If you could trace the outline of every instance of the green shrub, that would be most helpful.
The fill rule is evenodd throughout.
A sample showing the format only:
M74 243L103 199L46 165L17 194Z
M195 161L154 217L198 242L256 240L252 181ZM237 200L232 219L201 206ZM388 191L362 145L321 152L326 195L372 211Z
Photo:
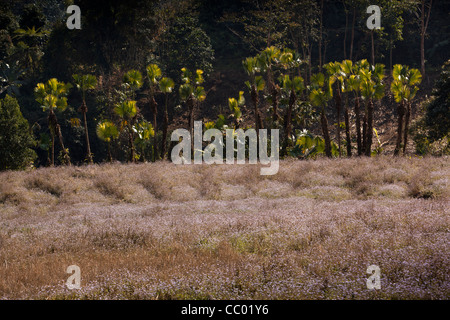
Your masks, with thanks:
M430 142L438 141L447 136L449 136L450 130L450 59L443 66L440 78L437 82L432 94L433 99L427 106L425 122L428 128Z
M37 157L36 153L31 148L35 143L30 131L28 121L23 117L18 103L16 99L7 95L4 99L0 100L0 170L14 170L23 169L30 165Z

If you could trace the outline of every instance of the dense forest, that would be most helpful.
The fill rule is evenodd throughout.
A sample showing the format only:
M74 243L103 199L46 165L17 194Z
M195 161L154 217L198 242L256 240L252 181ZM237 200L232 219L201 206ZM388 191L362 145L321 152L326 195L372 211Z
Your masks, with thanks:
M441 155L449 153L450 103L450 1L442 0L262 0L227 0L216 2L202 0L162 1L131 0L125 1L0 0L0 170L63 164L99 163L105 161L155 161L168 158L172 147L170 132L177 128L192 128L194 120L202 120L206 128L279 128L281 135L281 156L298 158L368 156L384 153L399 155L408 153ZM366 24L368 18L367 7L375 4L381 8L381 28L370 30ZM69 5L77 5L81 10L81 29L71 29L67 26ZM386 142L380 136L386 132Z

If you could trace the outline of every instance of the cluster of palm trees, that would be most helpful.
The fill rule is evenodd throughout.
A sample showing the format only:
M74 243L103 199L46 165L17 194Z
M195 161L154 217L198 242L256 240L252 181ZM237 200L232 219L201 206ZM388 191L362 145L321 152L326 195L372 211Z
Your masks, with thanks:
M343 110L344 118L346 153L348 157L352 156L352 140L350 117L350 104L353 99L355 119L357 155L371 156L374 131L374 110L375 102L385 97L385 84L384 80L386 73L385 66L381 64L372 65L365 59L354 63L350 60L345 60L341 62L331 62L323 66L326 73L321 72L311 75L309 85L305 85L305 81L301 76L301 68L302 62L294 51L287 49L279 49L272 46L264 50L254 57L246 58L242 64L250 79L246 83L251 97L254 113L254 125L256 129L264 128L264 122L260 110L261 105L259 92L264 91L270 115L265 121L273 126L278 126L284 130L284 140L281 154L286 156L297 141L292 129L293 110L296 104L309 103L317 108L320 115L320 122L325 146L324 150L327 157L333 157L332 151L333 143L330 136L327 114L327 110L333 99L337 117L337 141L339 157L343 154L341 135L341 116ZM393 94L398 105L398 136L395 155L398 155L401 148L405 154L408 134L408 124L410 120L411 101L417 92L422 77L419 70L400 65L394 65L392 72L392 81L390 89ZM235 114L241 114L239 108L242 104L238 104L230 98L230 110ZM280 117L280 104L285 106L284 117ZM235 128L239 124L235 118Z
M137 106L136 95L144 83L144 78L141 72L136 70L130 70L123 76L122 90L120 90L120 100L115 106L113 110L119 121L104 119L97 124L96 131L98 137L107 143L108 149L108 159L112 162L111 142L116 139L122 134L128 138L129 161L134 162L141 157L145 161L145 149L153 138L152 153L153 161L165 158L167 151L167 142L169 122L168 117L168 96L173 90L175 85L173 80L168 77L162 77L162 71L155 63L146 67L146 76L149 86L149 106L153 116L153 124L143 118ZM55 137L59 140L62 150L61 160L63 164L70 164L69 150L65 148L62 135L55 111L64 111L67 107L67 95L73 86L53 78L45 83L39 83L35 89L35 97L45 112L48 112L48 120L51 138L51 154L48 161L52 167L55 162ZM190 125L193 131L194 110L197 104L206 98L205 90L201 85L204 81L202 70L196 70L195 76L187 68L182 68L182 75L183 85L180 86L180 96L189 108L190 120ZM86 102L86 93L97 88L97 80L95 76L89 74L83 75L75 74L73 77L74 83L81 93L82 103L79 109L83 117L86 142L86 163L93 163L93 155L91 151L86 114L88 110ZM158 106L155 97L159 94L164 94L165 99L162 132L161 151L158 150L158 141L156 135L158 126L157 119Z
M308 86L301 75L302 62L296 52L287 48L282 49L272 46L264 50L255 56L246 58L243 62L243 66L249 78L245 83L250 94L254 116L254 125L256 129L263 129L265 125L282 129L284 135L281 154L285 156L301 141L306 141L303 134L296 138L293 125L296 107L301 104L308 104L317 108L324 141L324 153L329 157L335 155L337 150L339 157L343 154L341 135L341 117L343 112L344 120L346 153L347 157L352 157L352 141L356 140L357 155L371 156L374 127L374 103L385 96L385 66L381 64L371 65L365 58L355 63L350 60L339 62L331 62L323 66L326 73L319 72L310 76ZM174 81L167 77L163 77L161 69L155 64L150 64L146 69L146 78L140 71L131 70L124 74L120 99L113 110L119 121L104 119L97 124L96 131L98 137L108 144L108 157L111 162L112 158L110 143L122 134L127 137L129 161L134 162L140 158L145 161L145 149L150 146L152 150L152 161L166 158L169 121L168 116L169 94L173 92L175 85ZM398 105L397 141L395 151L395 155L406 151L408 129L411 113L411 102L417 93L422 74L417 70L401 65L394 65L392 72L392 80L390 89ZM54 166L55 150L56 137L61 145L61 161L66 164L70 164L69 150L65 148L55 111L59 110L63 111L67 106L67 96L73 85L63 83L53 78L44 83L39 83L35 89L36 99L48 115L48 121L51 135L51 152L49 163ZM202 85L204 81L202 70L191 71L182 67L179 95L181 101L185 103L189 114L189 127L193 135L195 110L200 102L206 100L206 92ZM82 113L86 142L86 162L93 163L88 131L86 93L97 88L97 78L93 75L84 75L74 74L73 79L76 88L81 92L82 104L78 111ZM228 98L232 126L237 129L242 123L242 108L245 104L244 91L240 91L238 98ZM145 79L148 83L149 108L153 116L152 122L145 120L137 107L136 94L143 86ZM333 100L337 116L337 147L331 138L326 113ZM161 142L157 138L158 127L157 118L158 105L155 98L162 93L164 97L164 110ZM218 120L207 124L207 127L223 128L226 120L221 114ZM350 115L351 103L354 109L356 138L352 138ZM264 120L260 109L263 104L269 107L269 117ZM259 99L263 91L263 100Z

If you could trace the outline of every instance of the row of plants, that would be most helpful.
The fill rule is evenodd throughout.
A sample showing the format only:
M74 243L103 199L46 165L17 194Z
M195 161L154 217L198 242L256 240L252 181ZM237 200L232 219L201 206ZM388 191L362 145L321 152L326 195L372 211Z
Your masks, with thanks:
M374 125L374 110L376 101L384 97L386 70L383 64L372 65L365 59L354 63L350 60L331 62L323 66L326 72L313 74L309 83L305 83L301 75L302 61L297 53L289 49L270 46L255 56L246 58L242 64L249 78L245 83L252 104L247 107L244 91L240 91L237 98L228 98L229 113L227 117L221 114L216 121L206 122L205 130L213 127L224 131L228 128L239 129L253 112L253 126L257 131L266 127L280 129L282 136L281 155L303 158L324 154L328 157L352 156L355 149L358 156L369 156L380 151L380 143ZM174 92L175 84L173 80L165 76L157 64L151 64L146 67L144 75L139 70L131 70L125 73L119 93L119 99L113 110L114 117L102 119L96 126L97 136L108 144L108 159L112 161L111 142L121 136L127 139L128 161L148 161L145 150L150 149L151 161L166 159L168 152L168 133L169 124L168 109L169 95ZM44 83L39 83L35 89L35 97L47 115L51 138L48 156L50 165L55 165L55 141L59 142L61 149L61 161L65 164L71 164L69 151L64 145L64 141L55 111L64 111L67 107L67 96L73 85L64 83L53 78ZM422 79L420 71L401 65L394 65L390 90L398 105L397 137L394 155L405 153L408 139L408 128L411 116L411 103L417 92ZM181 84L178 89L179 97L188 111L189 127L193 135L195 109L206 99L206 91L202 85L204 81L202 70L191 71L182 67L181 72ZM93 163L88 131L86 95L97 87L96 76L74 74L72 83L81 93L82 102L79 111L82 115L85 136L86 162ZM137 93L141 91L146 80L148 84L148 105L153 116L151 121L146 120L137 106ZM331 139L329 122L327 116L331 107L335 108L337 116L337 143ZM157 121L158 104L156 98L159 94L164 96L164 110L162 127ZM314 124L319 119L322 137L314 136L302 129ZM374 133L378 141L378 147L373 148ZM354 125L351 121L351 105L354 113ZM341 139L341 129L345 129L345 138ZM345 120L341 124L342 114Z

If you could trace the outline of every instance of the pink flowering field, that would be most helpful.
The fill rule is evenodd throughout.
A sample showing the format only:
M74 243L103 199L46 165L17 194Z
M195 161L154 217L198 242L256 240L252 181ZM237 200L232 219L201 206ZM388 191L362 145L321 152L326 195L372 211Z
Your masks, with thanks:
M261 176L257 165L176 165L166 162L139 164L108 164L79 167L46 168L25 172L0 172L0 299L450 299L450 158L396 158L382 157L307 161L289 160L281 161L278 175ZM71 290L66 287L66 268L75 264L81 269L81 288ZM366 286L368 265L379 265L381 273L381 289L369 290Z

